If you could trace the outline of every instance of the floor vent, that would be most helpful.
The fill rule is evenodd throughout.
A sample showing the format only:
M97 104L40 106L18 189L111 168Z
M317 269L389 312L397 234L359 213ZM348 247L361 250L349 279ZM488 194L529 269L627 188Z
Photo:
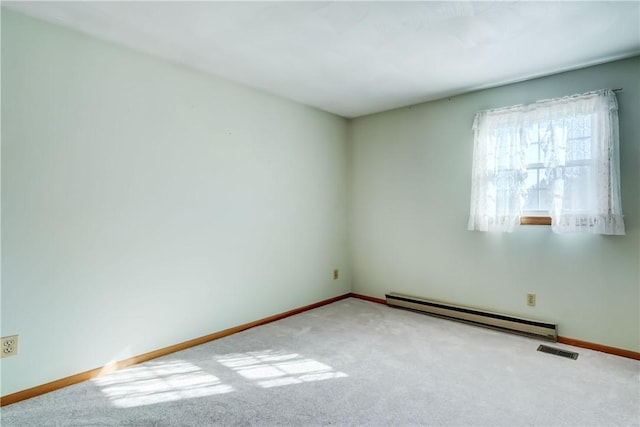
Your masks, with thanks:
M579 354L575 352L572 352L553 347L548 346L544 345L540 345L536 350L541 352L555 355L576 360Z
M473 308L454 305L442 302L428 300L396 293L385 294L387 305L460 321L476 325L555 342L557 341L557 328L556 324L491 312Z

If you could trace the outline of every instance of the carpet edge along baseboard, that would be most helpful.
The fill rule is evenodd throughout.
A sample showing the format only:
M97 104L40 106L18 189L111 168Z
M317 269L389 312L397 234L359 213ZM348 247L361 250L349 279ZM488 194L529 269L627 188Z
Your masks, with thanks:
M60 389L71 385L86 381L111 372L186 349L222 338L245 330L279 320L338 301L348 298L352 295L348 293L284 312L197 338L146 353L100 367L76 374L57 380L0 397L0 407L15 403Z
M86 381L107 373L186 349L237 333L248 329L266 324L351 297L380 304L386 305L386 300L357 293L348 293L251 322L177 344L130 358L111 364L67 377L0 397L0 406L4 406L57 390L75 384ZM558 336L558 342L565 344L611 354L636 360L640 360L640 352L632 351L565 337Z

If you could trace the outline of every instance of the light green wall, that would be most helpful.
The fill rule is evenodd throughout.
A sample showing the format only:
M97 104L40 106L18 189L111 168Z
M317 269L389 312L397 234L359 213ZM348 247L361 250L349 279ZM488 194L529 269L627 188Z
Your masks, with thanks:
M559 335L636 351L640 350L639 310L640 178L640 57L630 59L387 112L354 120L350 132L350 230L353 291L378 297L389 291L395 291L559 323ZM622 200L627 234L623 236L582 236L553 234L548 226L526 226L511 234L492 234L466 231L469 208L473 117L478 110L524 103L598 89L619 87L625 89L618 94L620 123ZM526 292L537 292L537 307L526 307Z
M350 291L347 251L346 208L347 120L150 57L3 9L2 19L2 336L20 334L20 355L2 360L2 396L99 366L315 302ZM332 269L341 269L341 279L333 281Z

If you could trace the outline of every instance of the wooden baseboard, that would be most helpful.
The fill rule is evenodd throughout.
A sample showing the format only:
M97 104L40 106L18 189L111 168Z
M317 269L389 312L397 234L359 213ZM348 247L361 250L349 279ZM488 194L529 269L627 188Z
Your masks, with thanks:
M580 340L566 337L558 336L558 342L560 343L588 349L602 352L636 360L640 360L640 352L637 352L599 344Z
M368 301L386 305L386 300L384 299L369 296L355 293L350 293L350 297L356 298Z
M312 304L251 322L177 344L120 361L31 388L0 397L0 406L4 406L34 397L72 385L92 379L110 372L196 346L249 329L279 320L341 300L351 297L385 305L387 300L355 293L348 293ZM640 352L636 352L565 337L558 337L558 342L578 347L585 348L628 358L640 360Z
M0 406L4 406L34 397L72 385L92 379L110 372L186 349L243 331L252 328L279 320L344 299L349 298L352 294L345 294L302 307L234 327L167 347L110 364L31 388L0 397Z

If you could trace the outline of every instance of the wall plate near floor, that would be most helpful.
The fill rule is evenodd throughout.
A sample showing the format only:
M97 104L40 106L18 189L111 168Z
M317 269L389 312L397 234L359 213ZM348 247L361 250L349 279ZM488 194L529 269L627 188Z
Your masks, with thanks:
M534 293L527 293L527 305L532 307L536 305L536 294Z
M2 337L0 344L1 352L0 357L2 358L12 356L17 354L18 350L18 335L14 335L12 336Z

